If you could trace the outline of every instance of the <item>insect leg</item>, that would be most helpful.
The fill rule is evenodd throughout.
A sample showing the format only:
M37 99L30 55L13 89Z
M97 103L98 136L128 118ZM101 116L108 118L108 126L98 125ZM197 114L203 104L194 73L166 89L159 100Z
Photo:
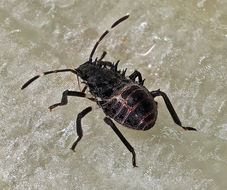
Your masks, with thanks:
M138 76L139 84L143 85L145 80L146 79L142 80L142 76L140 72L136 70L128 77L132 80L135 81L135 80Z
M73 144L71 148L71 150L75 151L75 148L77 144L81 139L83 135L83 132L81 124L81 119L90 112L92 111L92 107L87 107L87 108L83 110L83 111L78 114L76 122L77 128L77 133L78 137L77 139Z
M81 93L82 91L84 93L87 89L88 86L86 86L82 89Z
M114 131L117 135L127 148L132 154L133 158L132 156L132 163L134 167L137 167L136 162L136 155L134 149L130 144L125 138L122 134L118 129L111 119L107 117L105 117L104 120Z
M53 105L49 106L50 111L58 106L62 106L67 104L68 103L68 99L67 96L71 96L82 97L86 97L86 94L83 92L73 91L65 90L62 95L62 97L61 102ZM92 101L92 98L88 98L91 99Z
M159 96L163 96L162 97L164 100L169 112L171 115L175 123L180 126L185 130L195 130L196 132L196 129L191 127L186 127L182 126L181 122L170 101L168 97L164 92L160 91L160 89L159 89L155 91L152 91L150 92L153 97Z
M98 61L98 62L102 61L102 59L106 56L107 52L105 51L103 51L103 53Z

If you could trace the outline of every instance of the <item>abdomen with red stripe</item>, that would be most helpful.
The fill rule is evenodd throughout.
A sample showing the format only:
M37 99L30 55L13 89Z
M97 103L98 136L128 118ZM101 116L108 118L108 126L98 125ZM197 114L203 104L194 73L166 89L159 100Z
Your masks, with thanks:
M101 106L106 114L122 125L136 130L147 130L151 128L155 123L157 116L157 104L150 93L145 87L140 85L136 83L130 83L121 89L117 94L113 96L109 99L103 104Z

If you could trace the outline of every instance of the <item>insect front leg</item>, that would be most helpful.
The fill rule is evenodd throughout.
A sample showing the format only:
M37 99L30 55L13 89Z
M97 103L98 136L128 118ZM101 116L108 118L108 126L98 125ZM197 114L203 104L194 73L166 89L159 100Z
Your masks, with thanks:
M117 135L127 148L132 154L132 163L134 167L137 167L136 162L136 155L134 149L130 144L125 138L122 134L118 129L111 119L107 117L105 117L104 120L114 131Z
M182 126L181 122L171 103L168 97L164 92L160 91L160 89L159 89L155 91L152 91L150 92L153 97L155 98L157 96L162 96L162 97L164 100L168 110L172 117L175 123L180 126L185 130L195 130L196 132L196 129L191 127L186 127Z
M102 61L102 59L106 56L107 52L105 51L103 51L103 53L98 61L98 62Z
M83 90L82 92L74 91L65 90L62 95L62 97L61 102L56 104L52 105L49 107L50 111L58 106L62 106L67 104L68 102L68 96L84 97L86 97L86 95L83 91L84 91L87 89L84 90L83 88Z
M87 91L88 86L86 85L82 90L81 92L85 93L86 89Z
M146 79L142 80L142 76L140 72L136 70L128 77L132 80L135 81L135 80L138 76L139 84L143 85L145 80Z

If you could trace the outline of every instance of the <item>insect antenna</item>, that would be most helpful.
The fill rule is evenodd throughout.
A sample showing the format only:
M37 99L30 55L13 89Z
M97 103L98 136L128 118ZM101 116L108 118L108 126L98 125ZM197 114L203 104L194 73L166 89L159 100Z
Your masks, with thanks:
M56 70L44 72L42 75L37 75L26 82L21 88L21 90L22 90L32 83L34 81L44 75L53 74L51 73L66 72L71 72L75 74L77 74L76 70L70 69L64 69L60 70Z
M43 75L37 75L32 78L25 83L21 88L22 90L32 83L34 81L44 75L53 74L51 73L66 72L71 72L75 74L77 74L76 70L70 69L64 69L60 70L56 70L44 72ZM89 60L90 61L92 61L93 54L94 54L97 47L101 41L109 32L109 30L106 30L101 36L97 42L96 43L90 55ZM112 25L110 29L114 28L116 26L120 23L125 20L130 16L128 15L125 16L119 19L115 22ZM99 60L100 61L105 57L106 53L107 52L103 52L103 54ZM117 65L116 66L117 68Z
M93 54L94 54L97 47L102 40L110 31L111 30L106 30L101 36L96 43L91 52L89 59L89 61L92 61ZM120 23L127 19L129 16L130 15L127 15L123 17L118 20L112 24L111 28L110 29L114 28L116 26Z

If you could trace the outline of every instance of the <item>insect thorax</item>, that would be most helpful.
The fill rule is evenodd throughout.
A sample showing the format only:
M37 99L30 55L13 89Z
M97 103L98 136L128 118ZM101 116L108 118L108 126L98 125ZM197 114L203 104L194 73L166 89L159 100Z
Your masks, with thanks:
M114 70L114 64L113 64L109 62L99 62L101 63L100 65L96 63L87 62L82 65L77 69L75 70L78 72L78 76L79 76L83 79L85 84L89 87L90 92L94 97L98 97L102 100L108 99L111 97L121 89L125 86L131 82L131 81L121 74L121 72L117 71ZM112 66L112 68L107 66L105 67L104 68L101 64L105 64L105 63L109 63L109 66Z

